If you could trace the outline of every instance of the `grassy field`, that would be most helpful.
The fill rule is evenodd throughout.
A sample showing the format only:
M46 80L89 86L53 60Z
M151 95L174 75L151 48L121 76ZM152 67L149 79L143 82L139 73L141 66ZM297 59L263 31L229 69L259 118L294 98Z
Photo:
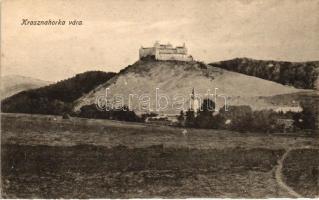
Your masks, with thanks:
M289 185L296 191L303 196L310 197L315 197L315 196L319 197L319 149L296 149L290 153L285 162L285 167L283 171L283 174L286 179L287 184Z
M278 161L287 149L296 148L302 149L292 151L288 156L283 165L283 176L288 185L304 196L313 197L318 194L318 185L314 168L319 167L319 138L304 134L278 135L272 135L249 133L240 133L217 130L205 130L187 129L187 134L182 134L184 129L162 126L104 120L97 120L73 118L69 120L64 120L60 117L50 116L15 114L1 114L2 130L1 136L2 148L1 156L2 178L2 196L6 198L115 198L161 197L179 198L186 197L245 197L249 198L274 197L293 197L290 193L278 185L274 173Z

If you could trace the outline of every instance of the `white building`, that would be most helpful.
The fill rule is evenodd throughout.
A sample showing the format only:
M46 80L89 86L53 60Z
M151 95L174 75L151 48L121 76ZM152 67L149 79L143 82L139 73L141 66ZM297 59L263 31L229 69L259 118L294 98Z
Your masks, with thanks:
M174 47L170 44L169 43L165 45L161 44L157 41L154 45L153 47L141 47L139 51L139 55L140 59L142 59L146 57L152 57L156 59L157 60L170 60L189 61L193 61L193 57L192 56L187 54L187 49L183 43L183 46L178 46Z

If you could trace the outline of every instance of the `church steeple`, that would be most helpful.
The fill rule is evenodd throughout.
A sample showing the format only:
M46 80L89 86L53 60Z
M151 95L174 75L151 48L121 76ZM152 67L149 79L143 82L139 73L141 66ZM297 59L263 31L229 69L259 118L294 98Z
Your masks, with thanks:
M191 97L190 102L191 100L190 104L191 102L191 110L194 111L195 111L195 90L193 87Z
M192 99L196 98L195 97L195 89L193 87L192 92Z

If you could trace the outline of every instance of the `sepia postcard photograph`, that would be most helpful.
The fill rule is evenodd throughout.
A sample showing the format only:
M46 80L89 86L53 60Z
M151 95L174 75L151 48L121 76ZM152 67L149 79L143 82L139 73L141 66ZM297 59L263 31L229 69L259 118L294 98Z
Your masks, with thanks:
M1 0L1 114L1 173L0 198L7 199L128 199L251 198L255 199L278 198L319 198L319 0Z

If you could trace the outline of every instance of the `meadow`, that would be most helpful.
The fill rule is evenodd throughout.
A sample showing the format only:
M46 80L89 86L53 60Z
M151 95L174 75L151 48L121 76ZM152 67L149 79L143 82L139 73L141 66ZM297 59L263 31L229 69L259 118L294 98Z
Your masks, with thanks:
M241 133L219 130L188 129L139 123L121 122L117 121L74 118L64 119L58 116L17 114L1 114L1 143L2 197L7 198L132 198L153 197L172 198L195 197L240 197L245 198L286 197L294 197L294 191L304 197L314 197L319 194L319 177L316 171L319 167L319 137L307 134L275 134ZM279 174L289 189L283 187L276 175L279 164L283 164ZM281 161L282 157L288 150L287 158Z

